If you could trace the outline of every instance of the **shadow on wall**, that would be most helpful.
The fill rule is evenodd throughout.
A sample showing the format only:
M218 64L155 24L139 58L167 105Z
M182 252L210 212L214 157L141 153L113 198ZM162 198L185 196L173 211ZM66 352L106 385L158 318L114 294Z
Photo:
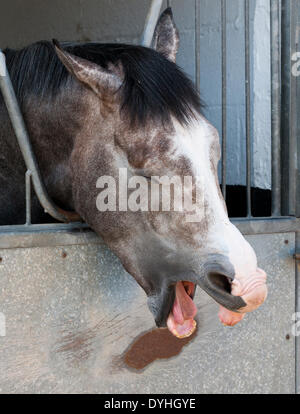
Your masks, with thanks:
M229 217L247 217L247 190L246 186L226 186L226 203ZM256 188L251 187L251 197L252 207L251 209L253 217L271 217L271 190Z
M226 186L226 203L229 217L233 218L246 217L247 215L247 191L246 186L240 186ZM251 188L252 208L252 217L271 217L271 190L268 190L256 188ZM57 221L47 214L45 214L35 195L34 194L32 201L35 206L39 205L37 213L32 216L32 223L35 224L57 223ZM24 199L23 208L23 216L20 216L19 222L15 222L15 218L13 214L9 222L0 222L0 225L8 225L21 224L25 223L25 201Z
M156 329L151 330L143 334L137 339L133 343L120 359L121 359L121 363L132 369L140 371L147 367L151 363L158 359L167 359L178 355L186 345L192 341L197 335L197 330L188 338L179 339L172 335L167 328Z

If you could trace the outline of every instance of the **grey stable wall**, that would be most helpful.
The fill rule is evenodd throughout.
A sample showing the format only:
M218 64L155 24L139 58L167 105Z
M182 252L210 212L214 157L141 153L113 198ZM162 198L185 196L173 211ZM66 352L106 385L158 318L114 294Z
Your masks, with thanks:
M154 327L153 319L148 309L145 294L124 270L114 255L98 239L94 244L86 234L57 233L26 235L26 245L17 244L12 248L6 234L0 234L0 346L0 393L22 392L77 393L91 392L164 393L295 393L295 341L292 335L292 317L295 311L295 266L292 255L295 250L295 233L247 236L257 253L259 264L269 274L269 297L263 306L234 328L224 327L217 320L217 305L198 288L195 302L199 310L197 336L174 358L157 360L142 371L134 371L124 364L123 355L136 339ZM0 47L20 47L37 40L56 37L60 40L115 42L139 42L150 0L0 0ZM252 125L254 130L253 147L255 158L255 183L263 188L269 187L269 141L269 29L268 0L253 0L251 12L253 103ZM228 0L228 114L229 164L228 173L229 183L244 183L245 149L243 19L243 0ZM201 28L200 32L201 66L201 92L207 104L206 115L220 129L221 122L220 19L220 0L201 0ZM195 31L194 0L174 0L169 2L172 6L181 37L181 47L177 62L194 80L195 74Z
M150 4L149 0L1 0L0 13L1 20L0 31L0 47L21 47L38 40L56 38L60 40L138 43L142 32L146 15ZM251 5L251 24L252 106L253 155L254 159L253 185L263 188L270 188L271 176L270 147L270 67L269 0L252 0ZM227 0L227 22L228 98L227 102L228 122L228 184L245 184L245 165L246 161L245 124L244 31L244 0ZM219 0L198 0L200 4L200 67L201 71L200 90L206 105L205 116L221 131L221 13ZM164 2L164 8L168 4L172 6L176 22L180 31L181 44L177 62L194 81L195 77L195 0L170 0Z
M93 234L65 233L42 234L11 236L0 233L0 316L5 317L6 327L5 332L0 330L0 393L235 393L295 393L295 339L292 334L292 318L295 311L295 264L292 257L295 247L295 233L248 236L248 240L257 252L259 265L268 273L269 295L264 305L256 311L247 315L242 322L232 328L223 326L217 318L218 306L198 287L195 299L198 310L197 318L198 328L196 337L183 348L180 354L171 358L156 360L142 371L129 368L124 361L124 355L135 340L154 328L153 317L148 309L146 295L130 275L126 273L116 257ZM132 357L137 360L144 359L145 351L141 346ZM22 248L10 248L13 244Z

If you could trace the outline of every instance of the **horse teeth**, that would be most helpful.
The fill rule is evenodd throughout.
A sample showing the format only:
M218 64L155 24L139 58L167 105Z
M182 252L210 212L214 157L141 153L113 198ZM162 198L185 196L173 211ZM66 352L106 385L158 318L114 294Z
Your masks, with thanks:
M197 323L194 319L193 322L193 326L191 330L192 331L190 331L186 334L182 335L176 334L176 337L180 339L183 339L188 337L192 335L195 331L197 326Z

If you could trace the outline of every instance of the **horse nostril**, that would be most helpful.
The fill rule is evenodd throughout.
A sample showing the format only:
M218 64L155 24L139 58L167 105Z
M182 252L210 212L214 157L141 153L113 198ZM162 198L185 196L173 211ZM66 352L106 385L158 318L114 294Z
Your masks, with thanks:
M231 293L231 286L232 280L228 277L222 274L216 273L210 273L209 275L208 273L208 278L211 284L215 287L227 292L227 293Z
M232 294L232 289L234 281L234 272L231 271L231 269L225 269L211 268L206 272L205 276L199 279L198 282L199 286L219 304L225 308L231 311L236 312L240 309L246 306L245 301L240 297Z

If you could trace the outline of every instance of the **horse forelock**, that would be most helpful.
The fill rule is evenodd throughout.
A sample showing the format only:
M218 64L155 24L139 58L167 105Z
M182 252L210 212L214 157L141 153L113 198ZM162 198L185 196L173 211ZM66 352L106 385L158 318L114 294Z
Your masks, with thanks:
M170 123L173 116L182 124L187 124L197 114L201 112L202 105L199 95L190 79L182 72L180 68L153 49L137 46L121 44L111 44L89 43L84 44L64 43L63 48L68 52L109 69L112 64L121 67L123 82L119 91L120 101L120 113L125 115L131 125L144 126L150 119L165 123ZM9 72L19 101L22 105L32 95L49 100L59 92L69 91L70 82L76 82L58 58L51 42L44 41L35 43L20 50L5 49L5 53Z

